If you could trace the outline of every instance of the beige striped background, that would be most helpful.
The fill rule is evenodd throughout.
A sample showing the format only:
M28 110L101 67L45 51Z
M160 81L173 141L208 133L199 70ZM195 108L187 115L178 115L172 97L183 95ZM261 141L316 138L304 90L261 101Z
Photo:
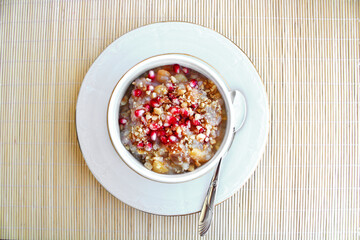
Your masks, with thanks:
M228 37L246 52L257 67L267 90L271 111L271 128L266 150L259 166L248 182L232 197L216 208L213 227L204 239L360 239L360 96L359 56L360 52L360 1L335 1L264 1L257 0L221 1L201 1L191 0L163 1L159 0L87 1L78 0L58 1L54 0L13 1L0 0L0 47L0 137L0 238L29 239L199 239L197 231L198 214L176 217L166 217L147 214L127 206L110 195L92 176L81 154L76 138L74 117L77 95L83 78L96 57L113 41L128 31L143 25L160 21L176 20L192 22L211 28Z

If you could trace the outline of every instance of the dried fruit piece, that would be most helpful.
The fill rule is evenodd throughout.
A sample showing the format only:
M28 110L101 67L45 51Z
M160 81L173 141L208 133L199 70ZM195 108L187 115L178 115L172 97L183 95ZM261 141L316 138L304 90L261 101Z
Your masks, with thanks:
M167 71L162 69L158 71L156 75L156 80L162 83L165 83L169 81L171 74Z
M164 165L162 162L156 160L152 162L154 163L152 164L153 166L152 170L158 173L167 173L168 171L168 170Z

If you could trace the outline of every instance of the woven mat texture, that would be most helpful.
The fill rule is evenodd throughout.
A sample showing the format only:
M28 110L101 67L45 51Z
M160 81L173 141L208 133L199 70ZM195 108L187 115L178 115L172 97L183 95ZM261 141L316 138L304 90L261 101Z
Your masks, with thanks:
M246 52L257 68L267 91L271 113L271 126L266 149L259 165L252 177L235 195L216 207L213 225L205 239L360 239L360 108L359 42L360 38L360 1L319 1L315 0L277 1L245 0L231 1L189 0L167 1L156 0L88 1L76 0L58 1L54 0L16 1L1 0L0 5L0 210L0 238L23 239L200 239L197 232L198 214L175 217L165 217L148 214L129 207L109 194L92 176L82 156L76 139L75 122L75 109L78 92L85 74L96 58L110 43L132 29L151 23L162 21L187 21L208 27L226 36Z

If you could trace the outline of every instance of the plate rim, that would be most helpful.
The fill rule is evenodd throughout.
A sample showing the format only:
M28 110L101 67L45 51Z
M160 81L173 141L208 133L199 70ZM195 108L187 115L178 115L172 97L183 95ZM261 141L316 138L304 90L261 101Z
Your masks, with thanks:
M201 27L216 33L232 43L232 45L236 46L251 64L255 71L261 81L257 81L261 83L261 88L265 96L267 114L266 131L262 145L260 148L261 149L258 153L258 157L255 163L253 168L247 174L244 182L240 184L239 188L234 188L230 193L228 197L217 203L215 203L215 207L221 204L229 199L247 183L259 165L260 161L264 154L269 135L270 129L270 120L271 114L269 101L264 82L261 75L260 75L259 71L254 63L242 48L241 48L232 40L221 33L215 30L205 26L191 22L185 21L158 21L151 23L142 25L131 30L121 35L115 39L108 45L104 48L91 64L81 82L80 88L78 91L75 109L75 125L77 144L79 147L82 156L88 168L93 176L102 187L116 199L125 204L135 209L144 213L151 214L159 216L185 216L197 213L199 213L201 210L191 212L183 214L161 214L153 212L149 212L138 208L133 205L134 204L124 202L113 194L108 188L104 186L97 176L92 170L89 166L80 143L77 122L78 109L79 99L80 93L84 86L83 83L90 71L94 63L102 56L105 51L119 39L134 31L139 30L146 27L154 25L163 24L176 24L180 23L193 25L197 27ZM229 90L234 90L230 87L229 85ZM236 137L236 133L234 133L234 137ZM194 180L188 181L190 182Z

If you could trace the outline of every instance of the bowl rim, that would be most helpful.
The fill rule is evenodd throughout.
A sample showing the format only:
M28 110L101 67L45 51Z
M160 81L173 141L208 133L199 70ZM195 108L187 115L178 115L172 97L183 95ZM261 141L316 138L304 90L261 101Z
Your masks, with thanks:
M113 89L109 98L107 110L107 129L111 143L115 151L122 161L132 170L139 175L153 181L172 184L187 182L194 180L201 177L216 167L220 159L224 157L230 148L235 135L234 130L234 126L232 110L232 104L230 94L231 89L229 88L228 84L222 75L210 64L202 59L187 53L164 53L151 56L144 59L135 64L124 73L119 79ZM214 82L218 88L224 102L227 116L227 120L224 137L223 137L221 145L212 158L198 168L191 172L188 172L176 174L160 174L148 169L124 147L120 139L120 143L127 153L123 152L131 159L126 159L127 157L119 151L113 140L113 134L110 128L111 123L114 120L110 120L110 107L113 105L120 107L119 100L114 103L114 93L118 90L120 82L126 77L130 78L124 84L127 90L130 85L136 78L133 76L128 77L127 75L133 71L145 62L158 58L167 57L171 58L175 56L182 58L195 60L201 65L205 65L207 68L195 67L201 68L201 71L206 72L204 75ZM139 72L138 76L143 73L154 67L148 69L144 66L137 72ZM166 64L157 64L158 67L166 65L174 64L176 63L170 63ZM141 170L133 165L142 165ZM212 75L208 73L212 71ZM171 62L171 59L166 60ZM139 162L137 164L134 160ZM188 67L193 69L193 67Z

